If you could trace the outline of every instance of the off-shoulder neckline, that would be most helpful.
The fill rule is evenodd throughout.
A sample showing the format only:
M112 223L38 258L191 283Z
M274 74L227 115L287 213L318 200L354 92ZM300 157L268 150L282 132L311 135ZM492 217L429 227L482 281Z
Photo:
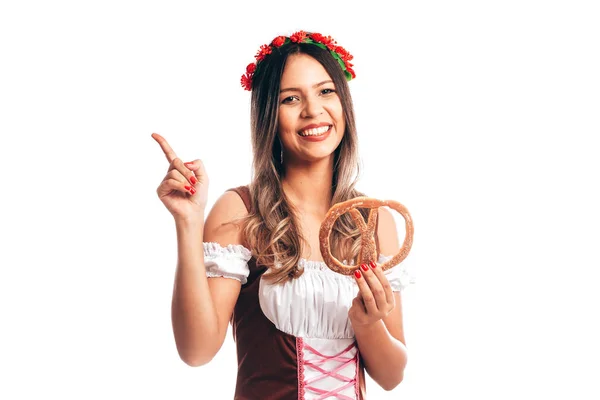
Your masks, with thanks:
M214 248L219 248L226 249L230 251L234 251L239 250L240 253L244 253L251 256L251 251L244 246L240 244L230 244L223 246L216 242L204 242L207 246ZM312 260L302 257L299 260L298 266L301 267L311 269L321 269L328 268L325 262L321 260ZM389 257L385 255L380 255L380 258L389 259ZM343 260L342 263L348 265L349 265L346 260Z

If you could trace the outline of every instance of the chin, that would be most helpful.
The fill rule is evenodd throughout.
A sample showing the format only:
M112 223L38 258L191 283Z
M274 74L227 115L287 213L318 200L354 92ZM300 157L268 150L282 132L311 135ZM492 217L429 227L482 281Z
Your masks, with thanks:
M308 161L311 162L316 162L324 160L324 159L333 158L334 154L334 151L330 151L332 152L328 152L316 153L306 154L304 158Z

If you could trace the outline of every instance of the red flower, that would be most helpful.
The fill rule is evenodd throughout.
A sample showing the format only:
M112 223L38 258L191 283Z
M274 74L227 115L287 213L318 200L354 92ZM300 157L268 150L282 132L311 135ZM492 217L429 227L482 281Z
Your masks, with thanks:
M319 33L312 33L310 36L311 39L316 42L326 45L331 51L335 45L335 40L330 36L325 36Z
M307 33L304 31L299 31L290 36L290 39L292 42L301 43L307 38Z
M252 85L252 75L250 74L246 74L241 76L241 84L244 89L248 91L251 91Z
M319 33L311 33L310 36L311 39L316 42L325 43L325 36Z
M341 46L338 46L335 40L330 36L325 36L319 33L308 33L302 30L292 34L289 38L291 42L298 43L305 43L310 38L310 43L317 43L324 46L337 58L341 59L344 65L343 69L350 75L353 80L356 76L352 66L354 65L349 62L354 58L351 54ZM272 40L270 45L262 45L255 56L256 61L247 65L245 74L241 78L241 84L244 89L251 91L252 87L253 76L259 63L264 60L267 55L271 54L274 48L278 48L284 45L289 37L283 36L277 36Z
M353 59L353 56L346 50L341 46L336 46L334 50L335 52L339 54L343 61L348 61Z
M265 57L267 55L272 53L272 48L268 45L264 44L266 45L262 45L259 50L255 57L257 61L262 61Z
M273 40L271 43L274 47L280 47L285 43L286 37L284 36L279 36L274 39Z

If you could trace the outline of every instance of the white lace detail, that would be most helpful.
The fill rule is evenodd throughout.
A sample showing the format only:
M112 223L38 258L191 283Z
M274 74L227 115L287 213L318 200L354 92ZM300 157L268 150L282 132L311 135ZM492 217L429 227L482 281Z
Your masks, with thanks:
M214 242L203 242L205 254L212 256L225 254L230 254L239 255L249 260L251 257L251 251L246 248L242 245L234 244L230 244L224 247L218 243Z
M311 260L301 259L298 265L305 272L299 277L281 284L272 284L261 278L259 290L259 302L264 315L281 331L297 337L308 338L341 339L354 338L354 332L348 318L348 312L358 291L354 277L336 273L330 270L324 262ZM405 263L400 264L384 272L394 291L399 291L408 285ZM378 264L383 263L392 257L379 256Z
M264 315L280 330L297 337L310 338L345 339L354 337L354 332L348 318L348 312L358 291L353 275L348 276L332 272L324 262L301 258L297 266L305 271L301 276L282 284L272 284L261 279L259 290L259 302ZM251 257L251 251L241 245L229 245L225 246L212 242L204 242L206 272L208 277L222 277L239 280L244 285L249 275L248 261ZM389 269L385 273L394 291L401 291L415 280L409 273L406 261L402 263ZM378 261L379 265L392 257L381 255Z
M385 272L386 276L389 281L393 291L399 292L407 288L411 284L416 284L416 279L411 269L412 264L406 260L400 263ZM387 256L381 255L379 260L379 264L385 262L391 259L393 256Z
M218 243L212 242L204 242L204 258L207 277L221 277L238 280L244 285L247 281L249 274L248 262L251 257L251 251L241 245L230 244L224 247Z
M390 282L393 291L401 291L411 284L415 283L415 277L410 273L409 268L410 263L403 262L385 271L384 273ZM307 271L320 271L326 273L332 273L329 279L337 279L355 281L352 275L344 275L332 272L326 264L322 261L309 260L301 258L298 264L298 267ZM379 255L378 264L381 264L391 259L392 256ZM348 264L345 259L342 263L347 266Z

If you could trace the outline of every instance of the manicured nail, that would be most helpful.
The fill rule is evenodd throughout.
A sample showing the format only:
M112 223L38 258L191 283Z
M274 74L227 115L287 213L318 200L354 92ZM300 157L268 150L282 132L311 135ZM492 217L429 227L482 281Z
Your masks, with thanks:
M361 267L364 271L368 271L368 266L366 264L362 264Z
M187 162L183 164L186 166L194 165L193 164L193 162Z
M195 188L192 187L190 191L192 195L196 193L196 192Z
M376 263L373 261L371 261L370 264L371 268L374 269L376 268Z
M184 186L185 189L189 191L192 189L191 186Z
M361 276L361 273L358 269L354 271L354 274L358 280Z
M195 185L197 182L196 178L193 176L190 177L190 182Z

